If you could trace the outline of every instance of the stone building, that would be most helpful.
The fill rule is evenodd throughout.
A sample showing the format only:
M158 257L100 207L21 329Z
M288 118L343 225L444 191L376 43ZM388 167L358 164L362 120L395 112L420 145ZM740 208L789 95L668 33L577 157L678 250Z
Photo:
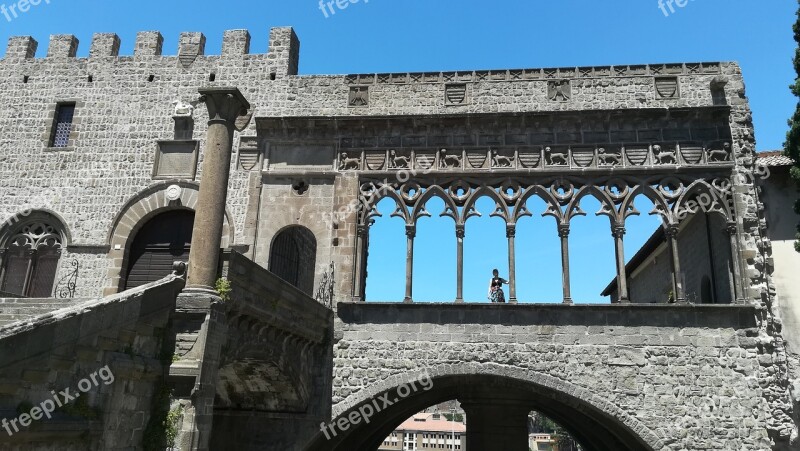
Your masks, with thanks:
M699 214L692 215L684 221L678 233L681 267L685 269L681 277L688 302L706 304L726 304L731 302L733 265L726 236L723 232L726 227L720 216L714 213L714 206L709 202L698 202L695 208ZM789 168L793 165L792 160L779 152L762 152L758 154L754 179L759 187L764 203L763 209L773 251L771 265L775 269L772 275L776 285L783 285L781 304L785 310L780 315L792 324L791 330L795 330L794 295L797 291L790 284L791 277L782 273L800 264L797 253L794 249L796 226L792 207L795 188L789 176ZM664 229L660 227L626 265L631 297L636 302L676 302L671 283L660 276L669 272L670 256ZM616 302L618 296L616 279L601 293ZM774 248L782 248L777 253Z
M221 55L205 55L203 34L182 33L177 55L165 55L159 32L139 33L133 56L119 55L120 39L114 34L95 34L88 58L76 58L78 42L72 35L52 36L45 58L36 57L38 43L29 37L13 37L0 64L0 129L0 269L0 408L10 427L0 449L165 449L264 449L373 450L407 417L441 401L459 399L468 417L466 440L470 449L527 450L527 414L535 409L566 426L588 450L791 449L797 439L797 353L792 307L779 301L790 270L774 280L771 238L753 177L755 152L751 115L737 63L694 63L390 74L298 75L300 44L291 28L272 29L267 54L251 54L248 31L226 31ZM515 280L516 225L534 196L544 201L562 247L563 305L518 304L514 283L509 289L510 306L463 304L463 241L478 198L491 197L506 225L511 281ZM569 252L570 223L587 195L600 201L617 254L616 303L605 306L572 305ZM458 251L457 295L452 304L414 304L414 242L417 222L434 196L444 201ZM380 199L396 201L408 249L405 296L394 305L365 303L370 226ZM663 260L657 287L670 287L676 303L630 286L624 258L625 224L637 196L645 196L662 219L669 257ZM678 276L696 261L680 232L703 222L692 205L705 201L725 233L716 245L728 261L714 266L716 306L688 304L695 282ZM56 390L77 386L86 395L42 420L41 410ZM87 385L102 367L114 372L114 383ZM434 383L430 391L412 383L427 376Z

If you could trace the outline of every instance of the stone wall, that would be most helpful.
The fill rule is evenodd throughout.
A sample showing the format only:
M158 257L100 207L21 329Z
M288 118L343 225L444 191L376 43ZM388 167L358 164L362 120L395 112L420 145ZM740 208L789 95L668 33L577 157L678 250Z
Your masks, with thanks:
M699 107L716 105L710 85L720 77L729 81L729 88L742 84L736 63L718 63L608 67L331 76L298 76L299 42L291 28L271 29L269 54L249 54L250 36L244 29L225 32L222 55L205 55L205 38L199 33L182 33L177 55L168 56L159 32L140 32L133 56L119 55L120 39L111 33L94 36L89 58L75 58L79 42L69 35L53 36L45 58L34 57L39 44L29 37L13 37L0 67L0 89L7 101L0 108L0 124L13 138L0 144L0 195L3 199L1 221L29 208L46 209L63 218L70 233L69 258L62 259L60 275L68 274L73 256L82 268L77 287L81 297L115 292L130 236L113 237L115 218L124 217L131 200L155 185L153 169L158 141L173 139L175 102L193 103L201 86L237 86L254 107L254 117L372 117L406 115L414 116L500 113ZM240 136L261 138L242 141L243 152L233 158L228 205L234 245L261 246L251 251L263 265L272 229L255 230L274 214L284 214L265 202L262 213L254 196L260 188L259 170L269 148L281 139L260 133L253 120ZM353 249L350 245L356 226L345 223L314 231L321 246L317 261L318 275L333 261L343 270L337 297L349 295ZM57 102L74 101L77 107L71 142L67 149L49 148L49 134ZM205 108L196 108L193 138L200 142L197 179L201 178L206 118ZM332 206L324 180L314 210L324 211ZM354 88L368 90L366 103L352 102ZM298 219L294 212L292 220L311 228L317 220ZM336 191L334 196L346 195L334 207L349 203L351 194ZM729 104L738 104L736 91L727 90ZM300 199L293 205L295 212L306 204ZM453 94L463 87L463 98Z
M782 428L792 430L792 422L784 417L775 417L767 391L755 382L763 371L775 370L771 355L763 350L753 306L482 306L384 305L356 304L339 307L334 377L334 418L345 415L360 403L408 381L416 380L426 368L432 374L434 394L437 379L449 376L490 375L518 379L536 386L546 386L563 394L563 400L572 395L587 405L604 411L635 432L654 450L711 449L763 450L788 449L787 443L772 445L771 420L782 422Z
M210 449L271 450L279 451L298 450L318 429L320 423L330 416L331 400L332 344L333 312L306 294L237 253L232 253L227 276L231 283L230 297L224 304L228 327L223 342L214 408L214 420Z
M31 209L47 210L63 220L71 237L58 279L69 272L72 257L80 262L79 295L91 297L114 291L134 231L146 220L134 205L140 200L151 206L148 215L178 207L164 200L169 186L191 184L201 178L207 117L204 107L195 109L193 138L199 143L197 175L182 180L153 178L158 141L174 139L176 103L194 105L201 87L237 86L253 106L253 118L235 140L228 200L230 244L248 246L256 261L264 264L276 225L302 224L315 232L318 243L317 271L334 261L337 269L336 299L342 301L353 295L357 219L353 214L327 224L317 216L346 209L358 198L359 174L340 172L334 152L353 134L338 131L338 121L406 116L413 134L430 136L449 127L448 118L499 114L539 116L544 124L567 115L600 115L621 131L639 129L629 118L655 111L680 124L693 114L717 117L730 137L734 178L739 277L736 281L742 303L758 306L759 328L747 327L744 336L727 328L710 328L715 345L699 340L669 351L696 371L717 370L758 402L763 425L740 421L747 433L726 440L745 449L762 449L766 434L777 443L785 443L792 431L787 359L769 277L771 246L757 193L752 183L755 148L752 120L741 72L736 63L668 64L579 68L319 76L298 76L299 42L290 28L272 29L268 55L249 55L249 34L244 31L226 32L221 56L204 55L205 39L200 33L182 33L177 56L162 55L163 39L157 32L139 33L133 56L119 56L119 39L113 34L96 34L89 58L75 58L79 42L69 35L53 36L45 58L34 58L38 44L29 37L13 37L0 64L0 126L10 138L0 142L0 222ZM55 108L59 102L75 102L77 110L68 148L49 148ZM694 351L699 348L718 359L743 357L742 365L764 389L758 394L742 384L737 372ZM380 350L390 356L385 331L378 328L358 332L360 338L373 338L385 348L348 338L362 356ZM447 332L448 340L432 344L438 358L457 351L454 346L463 345L467 361L481 345L460 342ZM273 166L272 150L301 142L295 150L311 159ZM298 178L312 181L307 197L285 197ZM656 346L644 365L653 360L663 372L664 350ZM565 124L585 142L587 132L608 131ZM667 383L700 387L697 382L671 375ZM745 342L728 348L715 344L732 336ZM561 347L549 352L546 344L534 350L552 358ZM681 331L672 328L653 335L679 337ZM586 335L599 341L615 335L604 329L604 333ZM416 117L433 123L414 132ZM325 122L323 141L313 129ZM129 232L116 235L117 219ZM734 404L726 408L736 413L746 405ZM291 118L302 118L303 127L294 127ZM507 361L512 352L499 354L497 360ZM599 347L592 359L608 349ZM632 331L625 340L638 340ZM365 135L380 129L361 129ZM762 366L753 364L756 353Z
M85 302L0 329L0 416L10 421L31 408L53 398L53 393L69 389L75 400L55 412L52 419L42 419L10 436L3 429L0 447L4 451L70 449L97 450L127 450L141 447L151 410L152 397L163 371L162 344L177 294L184 287L184 279L174 275L166 279L110 298ZM93 378L90 390L84 390L84 381ZM105 367L109 373L98 373ZM59 395L59 400L66 401L66 397Z
M673 291L671 262L668 251L664 242L654 251L651 259L647 259L640 267L633 271L628 281L631 299L633 303L667 303L669 298L669 293ZM618 292L616 289L612 294L612 301L618 300Z
M331 215L334 198L334 178L295 176L288 175L284 176L274 175L265 178L262 189L260 211L265 212L259 220L255 251L253 255L255 262L266 268L268 268L272 242L278 233L290 226L300 224L306 227L314 233L317 245L315 262L310 263L315 269L314 289L318 286L320 277L324 274L333 259L333 246ZM300 182L305 184L302 188L296 189L292 187Z
M775 293L775 313L780 316L776 326L782 329L789 361L790 380L796 414L800 399L800 297L800 283L797 276L797 268L800 268L800 254L795 250L794 245L797 229L797 216L791 207L796 198L795 194L796 186L789 176L787 165L782 167L770 167L770 177L758 183L762 188L762 199L766 207L764 212L768 227L768 235L771 242L771 260L773 271L771 276Z
M204 38L198 34L182 35L178 56L162 56L162 36L156 32L139 33L134 56L119 56L114 35L95 35L90 58L75 58L74 48L78 43L67 36L54 36L46 58L33 58L38 43L28 37L11 38L6 56L0 63L0 89L9 99L0 112L2 128L15 138L0 144L0 199L0 222L29 209L42 209L54 212L65 222L73 241L69 242L70 260L62 259L62 274L67 274L72 256L78 258L82 269L77 285L81 296L95 296L118 289L107 272L115 260L122 260L125 249L109 248L113 222L122 212L127 202L154 184L153 169L158 140L172 140L174 131L175 102L189 103L197 100L200 86L238 85L253 104L269 104L277 85L285 85L288 77L296 73L297 42L291 29L274 29L271 34L271 52L263 55L248 55L247 32L229 32L225 37L223 56L204 56ZM228 204L237 242L245 242L244 223L248 202L250 173L236 169L232 174ZM56 102L77 101L72 143L65 149L50 148L48 135ZM195 110L194 137L203 145L208 114L203 107ZM202 149L197 178L202 174ZM58 45L65 41L73 42L70 46ZM252 128L243 134L256 134Z
M703 284L706 279L712 289L714 303L724 304L733 302L732 286L730 284L731 253L730 242L724 231L724 219L716 214L708 215L700 213L689 218L678 234L678 245L684 288L688 301L692 303L703 303ZM666 303L672 291L672 272L670 256L666 245L662 244L637 268L633 268L628 281L632 301L639 303Z

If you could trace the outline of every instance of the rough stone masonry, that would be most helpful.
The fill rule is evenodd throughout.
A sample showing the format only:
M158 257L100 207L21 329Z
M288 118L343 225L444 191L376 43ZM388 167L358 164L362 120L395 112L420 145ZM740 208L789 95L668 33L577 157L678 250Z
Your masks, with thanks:
M111 335L113 323L91 328L74 343L57 343L38 315L26 326L0 330L4 353L15 343L31 343L0 374L0 405L5 411L96 364L122 361L132 385L90 400L103 414L97 422L72 423L63 434L55 427L0 449L52 449L54 440L70 444L61 449L138 449L143 446L160 377L190 380L189 365L200 365L209 348L237 351L218 355L226 383L197 385L211 405L194 406L205 422L183 417L181 449L208 449L208 441L248 449L363 449L380 442L402 418L441 399L461 399L483 439L515 440L514 434L492 438L494 399L503 399L508 412L523 413L533 405L578 429L596 449L667 449L790 450L797 445L797 408L791 386L798 377L798 350L785 346L784 335L778 304L791 301L793 293L776 293L770 279L774 263L753 174L755 146L751 114L740 68L731 62L382 74L298 75L300 43L291 28L271 29L268 54L250 54L250 33L241 29L225 32L221 55L205 55L205 37L199 33L181 33L177 55L165 55L159 32L139 32L133 56L119 55L120 39L114 34L95 34L88 58L77 58L78 40L70 35L53 35L45 57L37 57L38 43L30 37L12 37L0 66L0 130L5 131L0 143L0 267L8 268L10 241L28 221L47 222L61 241L54 281L68 280L68 297L95 299L124 292L136 259L132 247L144 225L168 212L195 210L203 177L209 117L198 91L213 88L237 88L252 107L236 122L221 243L250 260L236 266L256 275L282 257L279 236L290 229L311 243L294 262L320 286L335 272L332 284L333 331L325 329L325 311L302 307L313 298L284 280L254 290L212 309L211 318L170 316L188 330L171 329L162 301L150 316ZM418 213L432 194L450 200L457 209L489 190L503 206L523 211L513 192L536 192L567 204L590 192L612 211L615 244L622 249L626 200L642 192L671 215L698 192L718 197L729 236L731 304L726 306L644 305L640 298L609 306L496 306L363 303L370 211L334 214L364 200L366 185L395 179L402 170L423 174L388 194ZM340 418L427 368L431 370L435 389L397 404L368 427L354 427L336 443L322 442L311 420ZM122 302L177 295L171 280L112 300ZM177 362L159 363L158 355L170 334L179 347ZM303 331L300 309L315 313L319 331ZM412 266L416 215L405 218ZM212 323L221 324L212 344L198 340ZM137 419L124 426L114 414L121 405ZM241 387L258 387L258 406L247 405L250 393ZM508 238L513 239L516 215L507 214ZM179 403L191 403L192 386L189 382ZM56 374L42 367L42 360L59 363ZM269 309L293 303L285 317ZM63 111L75 112L65 133ZM568 240L568 216L559 231ZM287 353L304 356L299 365ZM39 329L48 339L34 340Z

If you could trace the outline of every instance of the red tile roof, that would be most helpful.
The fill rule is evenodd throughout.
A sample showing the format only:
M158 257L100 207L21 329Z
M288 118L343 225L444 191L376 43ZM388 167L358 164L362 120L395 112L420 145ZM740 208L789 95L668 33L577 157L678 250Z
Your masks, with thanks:
M466 427L463 423L447 421L443 415L439 421L432 418L433 414L425 414L419 414L415 415L404 422L395 430L402 431L437 432L446 433L466 433Z
M785 155L785 152L781 150L776 151L771 151L761 152L757 154L758 158L760 162L767 166L771 167L788 166L792 166L794 163L792 159Z

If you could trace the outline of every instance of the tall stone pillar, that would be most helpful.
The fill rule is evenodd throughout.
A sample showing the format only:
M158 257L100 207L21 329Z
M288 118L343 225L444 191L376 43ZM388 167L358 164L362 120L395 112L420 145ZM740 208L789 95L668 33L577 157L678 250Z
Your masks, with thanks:
M528 405L515 400L508 400L493 398L468 398L459 400L466 414L467 426L466 449L474 450L528 451L528 416L531 410Z
M187 287L189 290L212 291L216 281L226 204L235 122L238 117L246 115L250 105L237 88L206 88L199 91L209 111L209 121L199 194L195 217L194 228L189 261L189 270Z
M612 227L612 235L615 240L615 246L617 269L617 281L619 298L618 299L619 303L630 303L628 288L624 250L624 236L626 232L624 224L614 224Z
M509 265L509 303L514 304L518 303L516 292L516 272L515 249L516 224L508 224L507 227L508 251Z
M670 253L671 263L673 275L673 291L676 303L681 304L687 303L683 281L677 239L679 228L677 225L668 225L665 229L665 234L667 238L667 242Z
M170 366L169 376L176 389L172 393L172 403L182 407L183 419L176 441L178 449L208 451L214 413L214 403L221 351L226 339L227 325L224 307L218 294L213 290L217 277L231 159L235 120L249 109L249 105L237 88L207 88L199 91L209 110L209 123L199 197L196 209L189 263L188 286L178 297L173 322L173 333L193 342L191 350Z
M353 302L365 302L364 291L364 276L365 272L367 239L369 232L369 225L359 224L357 228L355 256L355 263L353 297Z
M731 249L732 275L731 279L735 304L746 304L744 289L742 285L742 278L740 252L738 238L738 228L736 222L731 221L727 225L725 231L729 236Z
M457 294L456 303L464 303L463 292L463 249L465 234L465 225L461 224L456 225L457 249Z
M565 304L569 305L573 304L573 300L571 297L571 280L570 271L569 248L569 241L570 227L569 223L563 224L564 223L558 225L558 231L561 242L562 270L563 302Z
M414 248L414 241L416 234L416 225L406 225L407 245L406 276L406 289L404 303L413 303L413 270Z

